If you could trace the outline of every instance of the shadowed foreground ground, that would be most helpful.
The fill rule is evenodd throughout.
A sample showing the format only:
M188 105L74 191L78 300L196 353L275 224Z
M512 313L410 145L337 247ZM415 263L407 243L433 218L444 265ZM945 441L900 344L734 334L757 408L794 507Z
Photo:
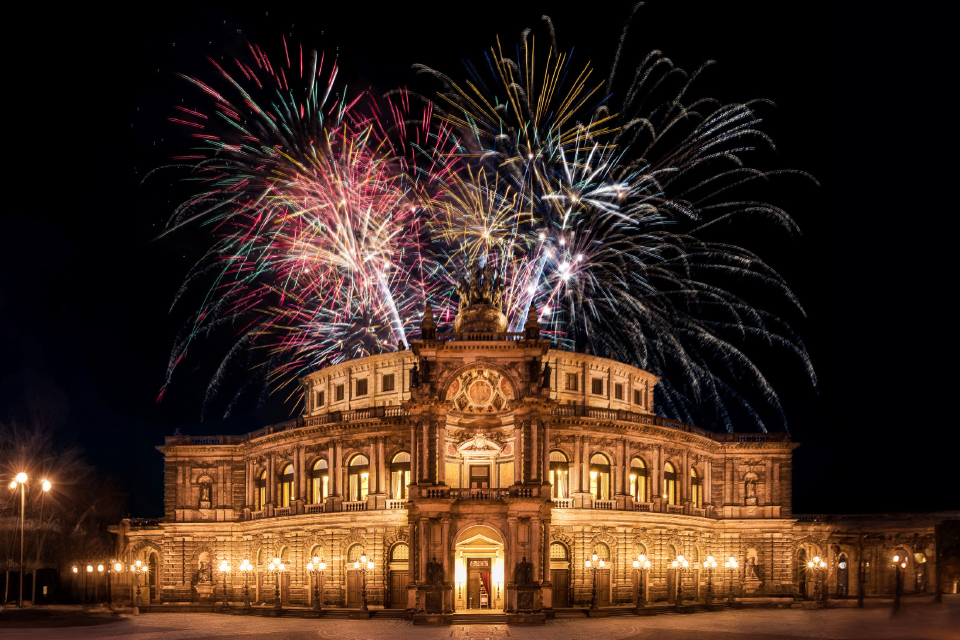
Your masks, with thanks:
M947 596L941 606L931 603L911 603L905 606L900 616L893 619L888 608L805 610L748 609L690 615L662 615L650 617L616 617L597 619L562 618L549 621L546 626L456 625L444 627L425 627L399 620L377 620L357 621L324 619L270 618L213 614L147 614L136 617L125 614L106 624L66 628L67 619L60 619L54 627L39 621L35 623L0 624L0 638L84 640L118 638L137 640L157 639L274 638L278 639L355 638L389 637L399 640L425 640L429 638L459 638L473 640L488 638L514 638L522 640L540 640L548 636L551 640L634 638L673 640L695 638L699 640L759 640L773 638L840 638L938 640L960 639L960 596Z

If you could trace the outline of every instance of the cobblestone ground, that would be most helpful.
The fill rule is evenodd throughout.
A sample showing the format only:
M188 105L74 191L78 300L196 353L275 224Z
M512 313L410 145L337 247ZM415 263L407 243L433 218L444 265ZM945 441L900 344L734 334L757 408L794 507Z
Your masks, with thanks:
M893 619L888 608L836 609L821 611L784 610L745 610L687 615L662 615L650 617L616 617L601 619L562 618L549 621L546 626L458 625L443 627L414 626L409 622L397 620L350 621L346 620L245 617L214 614L146 614L138 617L128 616L110 624L64 628L0 628L0 638L85 640L114 638L131 640L178 639L200 640L225 638L306 639L348 639L387 638L402 640L426 640L430 638L448 638L466 640L509 638L520 640L554 640L631 638L665 640L695 639L700 640L763 640L773 638L843 638L933 640L960 639L960 597L951 597L942 605L919 603L906 606L899 617Z

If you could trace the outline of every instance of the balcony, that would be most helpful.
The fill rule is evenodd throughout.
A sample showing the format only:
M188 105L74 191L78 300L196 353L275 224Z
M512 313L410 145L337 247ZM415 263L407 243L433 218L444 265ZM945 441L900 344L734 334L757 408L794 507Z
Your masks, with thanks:
M555 498L551 500L553 508L561 508L566 509L573 508L574 504L573 498Z

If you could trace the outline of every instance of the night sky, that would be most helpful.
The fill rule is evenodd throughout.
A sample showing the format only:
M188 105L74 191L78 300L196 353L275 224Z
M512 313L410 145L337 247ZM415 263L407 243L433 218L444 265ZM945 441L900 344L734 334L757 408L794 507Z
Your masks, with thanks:
M575 3L592 11L564 9L557 3L393 3L384 8L362 3L259 3L248 11L196 2L185 5L136 3L110 14L79 8L53 16L42 7L9 26L6 65L3 225L0 234L0 399L7 406L21 393L60 394L69 411L61 436L82 445L90 461L125 485L131 515L148 517L162 514L162 457L154 448L176 429L190 435L243 433L288 416L279 403L218 420L221 411L200 421L204 389L228 342L191 355L161 404L156 401L174 340L192 306L169 307L188 270L204 251L206 235L196 228L153 242L174 207L190 192L171 174L140 184L144 174L184 148L183 129L167 121L175 105L206 106L175 72L211 77L213 69L205 59L244 50L248 39L277 52L282 37L339 55L342 82L380 94L397 86L426 87L409 67L419 62L457 76L462 58L478 58L499 33L502 42L513 42L523 27L538 27L541 13L552 15L560 46L606 72L630 3ZM839 16L816 4L736 2L705 10L697 3L652 2L638 12L629 41L633 51L659 49L689 71L708 59L717 60L696 93L730 101L769 98L777 107L764 110L764 128L778 145L762 166L807 170L820 184L789 178L776 183L770 197L794 216L804 233L799 239L775 233L743 240L787 278L809 317L787 316L808 347L821 384L813 390L796 361L772 354L759 360L782 395L793 437L802 445L795 453L794 506L797 513L847 513L958 508L956 495L938 489L950 483L953 450L944 439L957 422L937 404L955 392L943 364L954 348L945 338L953 320L942 311L924 311L931 296L950 296L932 276L947 259L930 237L942 223L920 222L932 206L922 184L944 173L903 161L917 150L911 134L895 122L923 108L902 95L913 87L894 51L877 58L865 50L870 18ZM902 153L889 152L893 137L906 145ZM920 473L923 489L908 477Z

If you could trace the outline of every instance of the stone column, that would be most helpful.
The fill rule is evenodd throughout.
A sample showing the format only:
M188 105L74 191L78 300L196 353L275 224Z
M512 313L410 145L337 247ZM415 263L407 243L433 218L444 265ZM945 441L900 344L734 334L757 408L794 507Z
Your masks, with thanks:
M517 596L516 595L515 569L516 563L516 548L518 544L517 525L517 519L514 515L507 518L508 524L508 530L507 535L509 539L505 541L504 550L504 606L506 611L516 611Z
M444 517L441 521L441 550L440 561L444 570L444 582L455 582L455 566L454 555L450 543L450 521L449 517ZM452 612L455 608L455 590L445 591L443 592L444 613Z
M328 447L328 467L327 471L328 477L328 495L330 496L339 495L338 486L339 486L337 472L338 467L335 463L335 445L332 441Z
M613 484L612 491L613 495L622 495L624 492L624 471L626 467L624 460L624 452L625 448L622 439L617 445L613 469L612 468Z
M549 426L545 421L541 420L542 436L541 478L543 483L549 482L550 474L550 453L549 430Z
M530 442L530 479L535 481L540 479L539 468L540 457L539 452L539 446L538 431L540 427L539 420L532 420L529 427L531 439Z
M766 471L765 476L766 474L764 485L764 504L772 504L773 486L773 462L771 458L767 458L765 465Z
M571 465L571 471L569 475L569 479L572 485L570 488L571 492L581 492L582 477L581 460L582 436L576 436L574 446L574 459Z
M254 462L250 460L245 460L245 505L251 508L254 506L253 502L253 488Z
M385 440L384 436L377 437L378 459L377 468L378 466L377 477L378 481L377 488L377 493L382 494L386 494L386 480L388 476L387 472L385 456Z
M427 529L429 522L426 518L420 517L418 521L419 527L419 534L418 545L420 561L417 564L418 582L423 582L426 580L425 571L426 564L430 561L429 552L429 533Z
M414 421L411 425L410 433L411 483L416 484L420 482L420 451L421 447L419 446L417 430L418 423Z
M446 468L446 454L445 423L439 423L437 429L436 441L437 457L437 483L441 485L446 485L446 480L445 476Z
M590 460L590 443L588 439L584 438L582 444L581 467L580 473L582 482L581 486L584 493L590 492L590 478L589 474Z
M276 506L276 459L274 453L269 456L267 479L267 485L266 489L268 502Z

